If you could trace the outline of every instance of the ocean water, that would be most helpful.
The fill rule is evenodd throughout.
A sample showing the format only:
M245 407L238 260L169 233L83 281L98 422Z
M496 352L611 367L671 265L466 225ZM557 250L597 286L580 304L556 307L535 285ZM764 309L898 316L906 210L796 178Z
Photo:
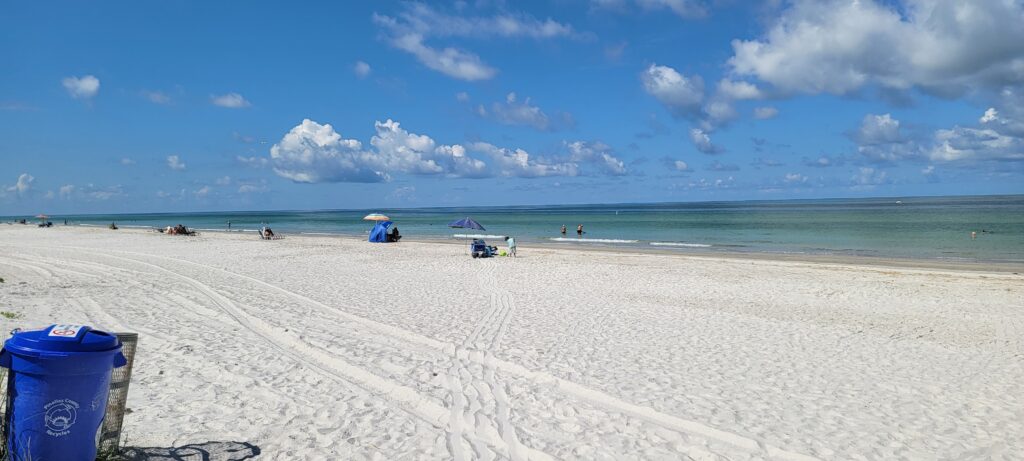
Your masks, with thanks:
M418 239L449 239L467 235L483 235L495 240L504 235L514 235L521 246L540 241L570 247L583 245L644 248L693 253L710 252L750 252L841 255L1024 263L1024 195L762 201L550 206L241 212L96 215L66 215L50 217L59 226L67 218L71 224L101 226L114 222L123 227L162 227L179 223L203 231L223 231L230 220L234 231L253 231L265 222L280 233L366 235L373 223L361 220L369 212L381 212L392 218L406 237ZM468 215L487 227L485 231L450 229L445 224ZM586 234L577 237L575 227L582 223ZM559 231L563 223L569 230L563 237ZM970 232L977 232L977 239L971 239Z

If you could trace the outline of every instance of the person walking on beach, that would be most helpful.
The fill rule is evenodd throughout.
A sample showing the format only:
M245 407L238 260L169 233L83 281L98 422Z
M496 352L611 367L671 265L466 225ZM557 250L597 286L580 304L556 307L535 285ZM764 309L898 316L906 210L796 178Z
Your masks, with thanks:
M583 232L584 233L582 224L579 224L577 227L577 232L578 236L582 236Z
M561 227L561 233L562 235L566 235L567 231L567 229L566 225L563 224Z
M516 243L514 238L508 235L505 239L507 243L508 247L508 254L512 257L516 257Z

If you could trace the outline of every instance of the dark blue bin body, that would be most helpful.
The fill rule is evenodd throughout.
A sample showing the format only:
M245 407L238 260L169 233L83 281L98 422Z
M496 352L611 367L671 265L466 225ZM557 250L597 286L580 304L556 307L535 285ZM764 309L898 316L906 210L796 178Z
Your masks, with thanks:
M54 325L44 329L19 332L6 341L0 355L0 365L10 369L8 396L10 413L6 416L8 426L6 443L11 461L94 461L96 456L98 431L105 414L112 369L126 364L118 339L112 334L77 325Z

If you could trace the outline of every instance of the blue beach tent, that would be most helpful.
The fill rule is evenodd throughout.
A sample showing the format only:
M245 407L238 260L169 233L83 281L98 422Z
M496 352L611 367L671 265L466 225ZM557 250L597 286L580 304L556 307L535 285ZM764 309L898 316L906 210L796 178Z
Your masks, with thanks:
M393 221L378 221L370 232L368 241L378 243L387 243L387 232L389 228L393 225Z

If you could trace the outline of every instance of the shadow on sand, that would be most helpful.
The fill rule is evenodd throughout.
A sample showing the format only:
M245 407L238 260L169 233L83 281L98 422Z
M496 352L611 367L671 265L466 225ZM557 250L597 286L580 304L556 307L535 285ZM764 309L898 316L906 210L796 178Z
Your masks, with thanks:
M236 442L207 442L205 443L191 444L178 447L161 448L155 447L133 447L125 448L117 459L127 461L241 461L255 458L261 453L260 448L250 443Z

